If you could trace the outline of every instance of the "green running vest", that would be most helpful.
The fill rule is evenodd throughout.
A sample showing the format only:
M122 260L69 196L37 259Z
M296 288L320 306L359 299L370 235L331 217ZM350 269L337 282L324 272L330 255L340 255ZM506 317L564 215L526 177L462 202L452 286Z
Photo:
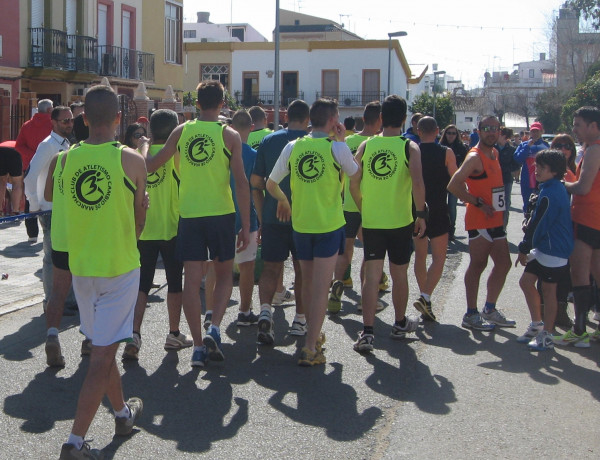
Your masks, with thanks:
M122 166L121 155L124 146L115 141L98 145L81 144L69 150L62 174L65 197L66 234L68 240L69 266L73 275L91 277L115 277L128 272L140 266L134 214L134 200L135 186L125 174Z
M58 155L53 177L53 199L51 221L51 235L52 249L56 251L67 252L68 246L68 241L66 237L65 199L64 196L64 186L62 177L63 171L62 161L65 152L61 151Z
M361 183L362 207L362 224L364 228L375 229L390 229L404 227L413 222L412 209L412 181L408 165L408 158L406 152L408 148L408 140L401 136L388 137L376 136L367 141L361 164L363 170Z
M348 176L345 174L343 175L344 185L344 195L343 210L347 212L360 212L351 194L350 189L350 181ZM348 136L345 140L353 155L356 155L357 150L361 143L369 138L369 136L354 134L355 135Z
M169 160L153 173L149 173L147 177L147 185L146 189L149 195L150 202L150 206L147 211L145 226L139 240L161 240L168 241L175 237L177 233L179 217L178 196L178 181L174 165L174 159L172 156ZM152 156L156 155L163 145L152 145L149 150L148 154Z
M292 195L292 225L294 230L301 233L326 233L336 230L345 225L345 220L343 215L341 197L340 165L334 160L331 141L326 138L320 138L304 137L296 141L292 150L288 164L290 172L290 183Z
M226 127L217 122L208 122L195 120L186 122L182 131L177 147L180 154L180 173L179 208L180 216L184 218L190 218L225 215L234 213L235 209L230 186L230 162L231 154L225 146L223 138L223 131Z
M264 129L257 130L250 132L248 137L247 144L251 146L252 148L256 150L260 144L263 138L274 132L267 128L262 128Z

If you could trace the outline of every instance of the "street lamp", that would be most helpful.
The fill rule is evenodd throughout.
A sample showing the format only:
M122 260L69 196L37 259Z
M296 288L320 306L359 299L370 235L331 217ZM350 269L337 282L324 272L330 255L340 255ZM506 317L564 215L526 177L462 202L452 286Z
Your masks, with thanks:
M391 68L391 39L394 37L399 37L406 36L408 32L404 31L400 31L396 32L388 33L388 57L387 80L387 94L389 97L390 93Z
M437 85L438 75L445 75L447 71L436 71L434 72L433 91L433 117L435 120L436 112L436 105Z

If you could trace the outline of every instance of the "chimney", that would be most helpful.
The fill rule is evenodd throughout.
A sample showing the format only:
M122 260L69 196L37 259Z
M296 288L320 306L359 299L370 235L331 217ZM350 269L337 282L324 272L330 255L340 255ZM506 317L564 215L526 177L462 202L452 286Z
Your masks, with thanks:
M210 12L197 12L197 23L209 23L209 20Z
M540 61L542 61L546 60L546 53L540 53Z

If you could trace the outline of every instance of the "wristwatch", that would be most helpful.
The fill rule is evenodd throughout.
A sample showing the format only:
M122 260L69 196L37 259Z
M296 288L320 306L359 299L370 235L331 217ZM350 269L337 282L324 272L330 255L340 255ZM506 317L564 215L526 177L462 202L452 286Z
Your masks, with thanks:
M482 197L477 197L476 200L475 206L479 208L483 206L484 202L481 198Z

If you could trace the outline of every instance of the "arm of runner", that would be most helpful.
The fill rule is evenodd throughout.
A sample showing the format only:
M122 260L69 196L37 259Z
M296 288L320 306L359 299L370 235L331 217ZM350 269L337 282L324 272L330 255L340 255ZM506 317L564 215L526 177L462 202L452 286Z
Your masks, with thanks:
M282 151L266 182L266 189L278 202L276 215L279 220L283 222L288 222L291 218L291 206L285 194L278 185L290 172L288 168L288 163L295 141L292 141L285 146Z
M409 169L412 181L412 194L415 206L417 211L424 211L426 206L425 201L425 187L422 175L421 153L417 144L410 140L408 148L409 150ZM424 218L417 217L415 221L414 235L423 236L426 229L426 222Z
M262 225L262 214L264 202L264 191L266 186L266 182L264 178L258 175L253 173L250 178L250 182L252 189L252 196L254 203L255 208L260 225Z
M168 161L177 151L177 144L179 141L184 125L179 125L172 132L161 150L155 156L148 156L149 144L149 139L144 137L140 139L138 150L146 161L146 168L149 173L155 172L158 168Z
M473 196L467 191L465 183L469 176L477 176L483 172L483 166L479 158L476 153L469 153L464 162L452 177L448 185L447 190L465 203L476 205L480 202L483 202L480 209L490 217L494 214L494 209L490 204L486 203L479 197Z
M358 148L355 156L355 160L359 167L359 171L354 176L350 177L350 190L352 197L360 212L362 212L362 195L360 189L360 183L362 179L362 168L360 168L361 163L365 148L366 142L364 140Z
M456 156L453 151L452 149L448 148L446 152L446 167L450 177L452 177L457 170L458 169L456 161Z
M575 195L585 195L590 192L591 188L600 168L600 145L593 145L588 147L585 153L585 159L582 164L579 179L575 182L569 183L565 183L565 186L568 192Z
M231 153L230 164L230 169L234 179L236 200L238 204L241 222L241 228L238 234L237 245L237 253L246 249L249 243L250 211L250 187L244 171L244 167L242 157L242 145L240 136L236 131L228 127L223 132L223 137L226 146Z

